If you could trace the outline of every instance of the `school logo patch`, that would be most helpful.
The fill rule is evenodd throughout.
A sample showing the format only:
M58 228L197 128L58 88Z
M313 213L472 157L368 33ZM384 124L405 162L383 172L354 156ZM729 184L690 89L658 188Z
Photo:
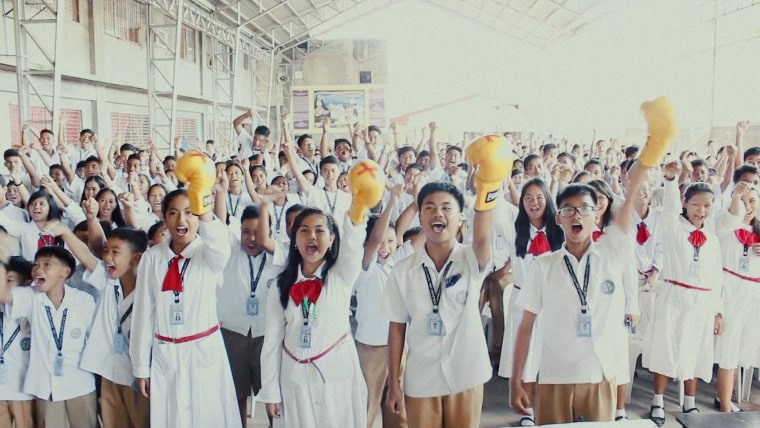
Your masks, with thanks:
M602 292L606 294L610 294L614 293L615 289L615 285L613 281L610 280L606 280L602 283L601 288Z
M31 347L31 338L30 338L26 337L28 338L23 338L20 342L20 346L23 352L24 351L29 351Z
M458 304L463 305L466 303L468 295L468 291L460 291L460 292L456 294L455 299Z
M76 328L74 329L73 329L70 335L70 337L74 339L78 339L82 334L82 330L80 328Z

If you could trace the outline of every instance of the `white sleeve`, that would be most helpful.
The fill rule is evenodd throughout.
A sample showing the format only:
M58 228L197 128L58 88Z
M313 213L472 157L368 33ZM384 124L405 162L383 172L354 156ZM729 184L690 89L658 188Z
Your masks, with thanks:
M133 307L129 352L132 363L132 373L135 378L149 378L151 371L151 355L155 329L155 297L153 291L154 272L155 267L148 251L138 264L136 286Z
M208 266L213 272L218 273L222 272L231 254L228 232L225 225L219 219L215 218L211 221L207 222L201 222L198 231L198 235L202 238L204 246L203 253Z
M266 327L260 359L261 373L261 389L256 399L257 401L265 403L279 403L282 401L280 388L280 377L282 361L282 346L285 334L285 317L284 310L280 301L279 287L275 286L268 292L266 313L267 315Z

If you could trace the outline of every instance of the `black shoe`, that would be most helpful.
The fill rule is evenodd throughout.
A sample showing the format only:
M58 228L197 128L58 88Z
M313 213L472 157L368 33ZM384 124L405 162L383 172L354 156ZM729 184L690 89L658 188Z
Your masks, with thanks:
M720 410L721 406L720 399L717 397L715 397L713 403L715 408L719 410Z
M661 406L652 405L650 408L650 419L659 427L665 424L665 417L656 417L652 414L655 409L662 409L664 414L664 408L665 407Z
M628 420L627 416L617 416L616 418L615 416L615 421Z
M695 407L693 407L689 409L683 408L682 409L683 413L688 413L686 414L695 413L700 413L699 409Z

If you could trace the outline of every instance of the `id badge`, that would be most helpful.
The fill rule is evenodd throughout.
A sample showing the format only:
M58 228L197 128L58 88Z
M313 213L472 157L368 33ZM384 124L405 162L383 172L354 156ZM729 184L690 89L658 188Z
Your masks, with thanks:
M699 279L700 275L700 265L698 261L692 261L690 265L689 272L689 277L695 279Z
M182 302L175 302L170 305L170 325L180 325L184 324L183 306Z
M299 343L299 347L305 349L311 348L311 327L307 325L301 327Z
M504 247L504 238L500 235L498 235L494 240L496 249L503 249Z
M118 332L114 334L114 352L117 354L125 354L127 350L126 340L122 333Z
M0 362L0 385L5 385L7 382L8 373L7 366L3 361L1 364Z
M428 316L427 330L429 335L434 336L444 336L444 328L442 319L438 313L433 313Z
M630 333L635 335L636 333L636 328L637 327L633 326L633 322L632 317L628 316L626 316L625 319L625 326L629 329Z
M53 372L54 376L62 376L64 359L62 355L58 354L55 358L54 364L54 368Z
M738 269L739 272L745 273L749 271L749 257L744 255L739 258Z
M252 316L257 316L259 312L259 302L258 298L254 296L250 296L247 301L246 306L247 315Z
M581 312L578 317L577 328L577 337L591 337L592 331L591 316L590 312L585 313Z

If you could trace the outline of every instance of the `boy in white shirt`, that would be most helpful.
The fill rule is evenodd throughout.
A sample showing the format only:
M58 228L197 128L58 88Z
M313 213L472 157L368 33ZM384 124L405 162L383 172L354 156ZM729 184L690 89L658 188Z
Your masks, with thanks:
M33 402L34 396L22 392L23 382L28 369L31 338L31 330L28 321L24 319L18 320L11 320L12 304L0 304L0 427L33 428ZM20 257L11 257L6 267L6 278L10 288L31 285L31 277L32 263L27 261Z
M135 379L131 374L132 365L129 356L129 339L131 328L131 317L138 264L143 253L147 248L147 237L144 231L125 226L111 231L104 247L102 261L95 257L83 242L72 232L60 224L53 231L60 236L86 269L83 279L97 289L101 295L92 324L90 338L83 351L80 368L101 376L100 409L103 426L114 427L136 428L149 426L149 400L134 389ZM96 217L97 208L93 205L95 209L87 213L90 240L102 240L104 235Z
M0 302L13 303L11 319L28 318L35 333L32 337L29 368L24 384L24 392L36 396L36 422L46 427L65 427L67 422L71 428L95 428L97 424L97 407L94 375L78 367L88 335L95 308L92 296L64 284L76 267L74 257L62 247L48 246L37 250L33 272L34 288L9 288L7 283L0 282Z
M481 287L490 261L493 209L504 179L511 169L512 160L503 137L491 135L476 139L467 150L470 161L479 166L475 178L477 192L472 246L458 244L456 237L463 220L464 197L451 183L441 182L429 183L422 188L417 198L421 226L425 237L425 249L399 262L391 273L383 297L390 318L389 341L389 388L386 403L390 410L399 413L403 397L409 426L454 428L479 425L482 408L483 384L490 379L492 370L480 319L479 302ZM400 367L405 340L408 345L403 393L400 381Z

